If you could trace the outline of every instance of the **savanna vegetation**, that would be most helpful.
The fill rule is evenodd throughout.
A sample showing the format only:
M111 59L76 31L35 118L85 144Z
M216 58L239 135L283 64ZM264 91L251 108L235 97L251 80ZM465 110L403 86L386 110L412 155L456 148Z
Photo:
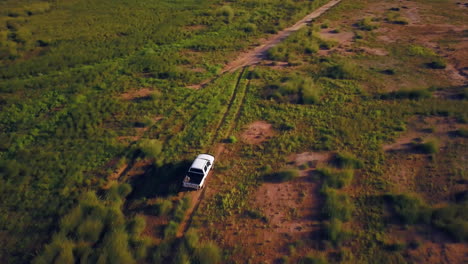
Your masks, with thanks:
M202 0L114 0L86 1L4 0L0 5L0 263L230 263L256 261L262 258L261 252L253 252L248 239L236 238L240 242L233 246L224 235L229 228L240 230L249 228L236 223L251 221L256 228L270 229L270 219L255 204L255 191L264 184L285 184L303 179L304 172L315 170L305 178L320 185L317 193L302 189L301 197L317 196L320 204L319 234L299 239L286 233L290 241L276 253L284 256L275 260L284 263L405 263L406 250L417 249L424 239L402 242L390 234L398 225L419 233L441 232L453 243L467 241L467 194L460 186L466 182L466 124L468 120L466 87L455 87L442 75L451 62L437 51L421 43L394 42L383 44L378 40L379 29L386 27L409 27L410 21L402 7L392 6L375 15L350 16L348 22L338 25L334 21L378 1L344 1L324 17L292 35L265 55L272 66L256 66L229 73L220 74L224 65L242 51L291 24L327 1L244 0L240 1ZM199 203L180 191L180 183L192 159L201 152L214 153L221 142L226 150L216 166L209 188ZM430 135L412 142L404 151L384 151L383 146L410 132L414 118L451 120L456 128L441 139L438 127L424 130ZM272 125L275 135L260 144L248 144L241 139L245 125L261 119ZM353 33L352 48L384 49L388 54L379 56L363 52L339 53L340 42L320 36L323 30ZM306 151L334 153L326 165L316 168L311 164L295 166L288 157ZM400 190L393 165L409 159L424 170L414 171L415 183ZM464 14L455 11L456 16L440 11L449 24L463 21ZM436 10L443 10L448 1L430 1ZM456 99L441 95L449 88L457 89ZM213 79L199 91L186 87ZM297 209L291 208L286 217L293 219L298 217ZM192 208L194 213L187 223L186 218Z

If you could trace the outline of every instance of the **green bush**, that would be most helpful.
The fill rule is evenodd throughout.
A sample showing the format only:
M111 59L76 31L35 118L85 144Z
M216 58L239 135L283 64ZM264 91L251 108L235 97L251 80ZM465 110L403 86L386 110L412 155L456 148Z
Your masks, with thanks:
M299 171L296 169L287 169L275 173L266 175L264 176L264 180L268 182L282 182L289 181L299 176Z
M230 143L236 143L238 141L236 137L233 135L232 135L228 137L227 142Z
M139 215L136 215L129 224L129 233L134 236L139 236L144 230L146 226L146 222L144 217Z
M201 264L216 264L221 263L222 259L222 253L220 249L213 243L211 242L207 242L200 246L195 252L195 259Z
M161 141L154 139L144 139L138 143L138 147L139 149L146 158L151 158L158 159L160 155L163 147L163 143Z
M346 152L342 152L344 153L337 153L334 160L336 165L338 168L355 169L359 169L363 168L364 165L362 161L354 156L353 154Z
M416 145L416 149L426 154L434 154L438 152L439 150L439 144L438 140L434 139L432 139L420 144L418 144Z
M302 85L301 88L302 98L302 102L305 104L314 104L318 103L320 99L321 87L317 85L310 79L306 79Z
M199 245L199 236L196 230L192 228L190 228L186 233L184 237L184 241L187 248L192 251L196 249Z
M343 221L347 221L351 219L352 214L354 207L350 199L347 195L339 193L335 190L325 186L322 191L325 197L325 203L323 209L323 213L326 219L337 219Z
M231 23L233 19L235 14L233 8L230 6L224 6L219 9L218 14L225 17L225 22L227 23Z
M169 240L173 239L176 237L179 225L178 223L174 221L170 221L168 225L165 227L164 232L164 239Z
M174 211L174 220L181 223L185 216L185 214L190 205L191 202L189 197L187 196L184 197L184 198L180 200Z
M342 222L338 219L333 218L330 222L325 223L325 233L326 239L332 243L335 247L341 246L343 242L347 240L350 236L349 232L345 231L342 226Z
M159 200L155 205L157 213L157 215L162 216L167 216L172 209L173 207L173 203L169 200L165 199L163 200Z
M339 189L349 185L353 178L353 174L354 174L353 170L348 169L348 170L337 171L330 168L320 168L322 169L317 169L317 171L324 179L324 184L329 187Z
M375 22L373 22L373 18L371 17L367 17L359 21L356 25L359 29L367 31L370 31L378 28L379 26L379 24Z
M247 23L242 26L242 28L243 30L248 33L252 33L256 31L257 30L257 26L255 24L251 23Z
M405 194L401 194L399 195L388 195L386 196L390 201L396 213L403 223L407 224L428 223L430 222L431 213L431 209L424 204L420 198L411 195Z
M441 208L435 210L432 216L432 224L436 227L441 229L445 231L449 234L456 240L462 242L468 242L468 203L463 203L461 204L451 205Z
M77 235L78 239L92 244L98 241L102 232L104 227L104 222L103 224L102 219L93 219L88 217L88 218L79 225L77 229Z
M358 79L360 78L362 74L357 65L351 62L345 61L337 63L333 63L326 67L323 73L324 76L335 79Z

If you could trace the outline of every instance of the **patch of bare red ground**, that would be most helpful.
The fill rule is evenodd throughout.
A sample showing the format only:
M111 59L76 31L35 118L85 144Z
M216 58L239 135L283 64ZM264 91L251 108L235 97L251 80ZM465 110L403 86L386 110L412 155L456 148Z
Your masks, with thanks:
M259 144L269 139L275 135L275 133L272 127L272 125L264 121L256 121L250 124L249 124L241 135L241 139L246 143L251 144Z

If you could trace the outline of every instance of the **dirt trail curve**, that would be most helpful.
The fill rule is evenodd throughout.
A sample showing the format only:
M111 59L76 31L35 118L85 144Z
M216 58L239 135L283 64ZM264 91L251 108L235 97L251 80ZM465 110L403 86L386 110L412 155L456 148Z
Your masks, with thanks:
M341 2L343 0L333 0L309 14L292 26L271 37L262 44L251 51L240 55L237 59L230 63L225 67L220 75L227 72L234 72L242 68L244 69L239 73L239 77L230 100L230 102L222 119L218 125L214 136L214 140L219 139L220 129L227 120L228 113L233 113L235 117L230 121L234 123L229 125L228 131L224 131L228 134L236 122L243 103L246 91L238 91L242 89L242 79L247 67L247 66L256 64L262 60L269 49L277 45L285 39L292 33L297 31L309 23L314 19L318 17L334 6ZM181 195L188 195L192 203L178 229L176 236L178 238L184 237L183 236L190 226L193 214L197 211L199 205L205 194L205 188L200 191L196 191L187 193L181 193ZM219 143L212 148L210 153L213 153L218 161L224 149L224 143ZM238 96L242 96L239 105L233 106L235 101ZM212 80L208 80L197 86L202 86ZM248 89L249 84L248 83L244 89Z
M241 55L236 59L230 63L226 65L222 72L222 73L229 72L233 72L243 67L259 63L265 56L267 51L277 45L285 39L292 33L297 31L309 23L314 19L318 17L342 1L343 0L333 0L328 3L317 9L302 19L292 26L283 30L267 39L263 44L248 52Z

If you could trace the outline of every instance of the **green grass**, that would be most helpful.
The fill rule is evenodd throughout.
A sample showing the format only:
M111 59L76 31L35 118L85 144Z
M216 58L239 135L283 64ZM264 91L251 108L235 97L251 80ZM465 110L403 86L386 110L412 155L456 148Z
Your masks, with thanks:
M264 176L264 180L268 182L283 182L292 180L298 177L299 175L299 171L296 169L285 169L287 170L283 170L267 175Z
M317 169L317 171L324 179L324 184L329 187L339 189L349 185L353 178L354 173L353 170L348 169L348 170L339 171L329 168L319 168L321 169Z

